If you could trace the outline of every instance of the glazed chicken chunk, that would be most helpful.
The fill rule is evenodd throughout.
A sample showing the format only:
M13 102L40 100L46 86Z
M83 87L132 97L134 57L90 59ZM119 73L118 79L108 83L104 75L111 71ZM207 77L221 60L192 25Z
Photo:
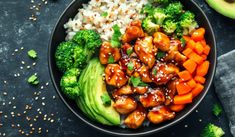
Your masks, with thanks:
M170 111L166 106L159 106L154 108L148 113L148 115L147 116L150 121L155 124L158 124L165 121L173 119L175 117L175 113Z
M143 30L141 26L141 21L137 20L132 22L131 22L130 26L128 26L125 33L122 38L122 42L125 43L127 43L133 40L136 40L137 38L144 37L145 35Z
M163 104L165 102L165 98L163 90L164 89L158 88L154 89L151 89L150 92L140 96L139 99L141 103L143 106L144 107L153 107Z
M149 68L147 66L143 65L138 69L138 71L143 82L149 83L153 82L152 81L150 77Z
M157 50L153 44L153 42L152 44L153 38L151 36L147 36L142 39L137 40L135 44L134 49L136 53L140 60L150 68L152 68L155 62L155 57Z
M148 87L133 87L132 89L134 93L141 94L143 94L147 92L148 91Z
M176 91L177 91L176 86L178 82L178 79L174 79L174 80L169 81L166 86L167 87L165 91L166 101L165 100L165 105L170 105L173 101L174 95L175 97Z
M135 110L137 106L137 102L131 97L127 96L118 96L118 98L117 96L114 104L114 108L121 114L127 114Z
M108 64L108 62L109 58L113 58L114 62L117 62L121 57L121 56L120 52L118 48L114 48L110 46L112 45L108 42L103 42L100 48L99 58L102 65L103 64Z
M120 88L115 91L114 90L113 97L116 98L118 96L122 95L126 95L133 94L134 93L130 85L126 85Z
M146 113L145 109L141 106L138 106L137 109L127 116L125 120L124 121L125 125L126 125L130 128L135 129L141 126L141 125L145 119L146 117Z
M179 68L174 65L169 63L169 64L164 63L160 62L157 62L155 66L153 68L151 74L152 79L154 83L158 85L162 85L165 84L175 76L176 76L179 71Z
M167 35L161 32L155 32L153 36L154 37L153 42L156 47L157 48L161 50L162 51L168 51L170 48L170 40Z
M108 64L105 69L105 76L106 82L109 86L110 85L117 87L121 87L126 84L126 83L128 80L127 76L125 74L122 70L120 66L117 64Z

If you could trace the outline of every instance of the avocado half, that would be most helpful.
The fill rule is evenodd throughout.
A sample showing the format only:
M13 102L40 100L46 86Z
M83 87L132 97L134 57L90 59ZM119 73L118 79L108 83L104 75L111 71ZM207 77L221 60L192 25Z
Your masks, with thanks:
M221 14L225 16L230 18L235 19L235 1L233 0L206 0L207 2L210 6L211 7Z

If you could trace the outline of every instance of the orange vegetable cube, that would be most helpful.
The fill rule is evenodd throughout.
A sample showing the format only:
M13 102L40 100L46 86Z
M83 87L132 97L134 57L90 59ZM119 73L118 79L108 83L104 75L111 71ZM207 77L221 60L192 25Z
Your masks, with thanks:
M192 88L194 88L196 85L197 84L194 79L192 79L186 83Z
M183 82L178 84L177 83L176 87L178 94L181 95L189 93L192 89L189 85L186 84L188 83Z
M189 92L189 93L182 95L176 95L174 98L174 104L178 105L182 105L186 104L191 103L193 99L193 95L192 92Z
M194 80L199 83L204 84L206 80L204 77L200 76L196 76L195 75Z
M189 58L194 61L198 64L201 64L203 62L203 58L201 56L194 52L192 52L191 54L190 52Z
M193 60L189 59L183 63L183 65L185 68L187 70L192 74L195 70L197 66L197 65Z
M197 42L194 49L196 52L197 53L200 55L203 53L204 49L201 43L199 42Z
M210 65L209 61L204 61L203 63L198 66L196 71L196 75L204 77L207 73L209 69L209 63Z
M200 41L204 48L206 45L207 45L205 39L204 39Z
M186 48L182 53L186 56L188 57L189 55L192 51L192 49L190 48Z
M200 41L204 39L205 32L205 28L200 28L196 30L192 33L191 38L195 41Z
M170 110L174 112L178 112L184 109L185 105L179 105L173 104L169 106Z
M187 44L191 39L191 37L184 35L183 37Z
M192 79L192 77L190 73L188 72L190 71L185 70L180 72L179 71L178 75L181 79L182 81L186 81Z
M207 58L207 55L206 54L202 54L201 56L204 62Z
M189 48L194 49L196 43L192 40L189 40L186 45L186 48Z
M203 91L204 87L204 86L198 83L197 83L196 87L192 90L193 98L197 96Z
M204 49L203 53L207 55L209 55L210 49L211 49L210 46L206 45L204 48Z

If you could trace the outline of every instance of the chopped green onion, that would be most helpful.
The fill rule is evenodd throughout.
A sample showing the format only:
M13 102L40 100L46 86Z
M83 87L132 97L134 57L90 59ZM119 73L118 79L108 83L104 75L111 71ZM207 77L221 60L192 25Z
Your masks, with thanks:
M34 59L37 58L37 52L34 50L30 50L29 49L28 54L29 57Z
M131 49L127 49L126 54L127 52L128 57L129 56L133 53L133 50Z
M166 53L162 51L158 51L157 55L157 59L159 59L165 56Z
M121 45L121 43L120 38L122 34L121 34L119 26L117 24L112 27L114 32L114 33L111 39L111 43L110 41L112 47L117 48L115 47L120 47Z
M40 84L39 83L39 81L37 76L35 75L33 75L28 78L28 83L34 85Z
M141 86L142 87L147 86L147 84L142 81L140 77L135 77L131 76L129 83L133 83L131 84L135 87Z
M104 93L101 97L101 99L104 105L109 106L111 105L111 99L109 95L107 94L109 93Z
M128 68L128 70L132 71L134 68L134 64L130 61L127 66Z
M102 17L107 17L108 16L108 12L104 12L102 13L101 14Z
M108 59L108 63L110 64L115 62L114 58L111 54Z

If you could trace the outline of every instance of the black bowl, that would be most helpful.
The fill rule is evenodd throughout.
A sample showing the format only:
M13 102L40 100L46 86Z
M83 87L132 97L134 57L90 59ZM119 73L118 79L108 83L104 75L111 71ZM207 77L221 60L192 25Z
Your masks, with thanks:
M153 125L151 124L147 127L143 127L134 130L130 129L125 129L117 127L105 126L93 121L84 115L78 107L77 107L75 102L65 97L60 88L60 82L61 74L58 70L56 66L54 56L56 48L60 42L64 41L66 36L65 30L63 26L68 20L69 18L73 18L76 14L78 12L78 8L82 8L82 3L87 3L89 0L75 0L67 7L59 19L53 31L48 51L48 56L49 68L52 81L55 88L59 96L68 108L80 119L89 125L103 132L108 133L113 135L128 136L134 136L145 135L163 130L177 123L183 119L187 116L195 109L205 96L209 89L211 85L215 71L216 63L216 43L213 31L208 19L205 14L199 6L192 0L182 1L182 2L186 9L190 10L196 14L196 18L200 26L206 28L206 39L207 43L211 46L211 50L210 54L208 58L210 62L210 68L208 73L206 77L207 79L205 85L204 91L200 95L194 99L193 103L189 104L182 112L178 113L176 117L172 120L158 125Z

